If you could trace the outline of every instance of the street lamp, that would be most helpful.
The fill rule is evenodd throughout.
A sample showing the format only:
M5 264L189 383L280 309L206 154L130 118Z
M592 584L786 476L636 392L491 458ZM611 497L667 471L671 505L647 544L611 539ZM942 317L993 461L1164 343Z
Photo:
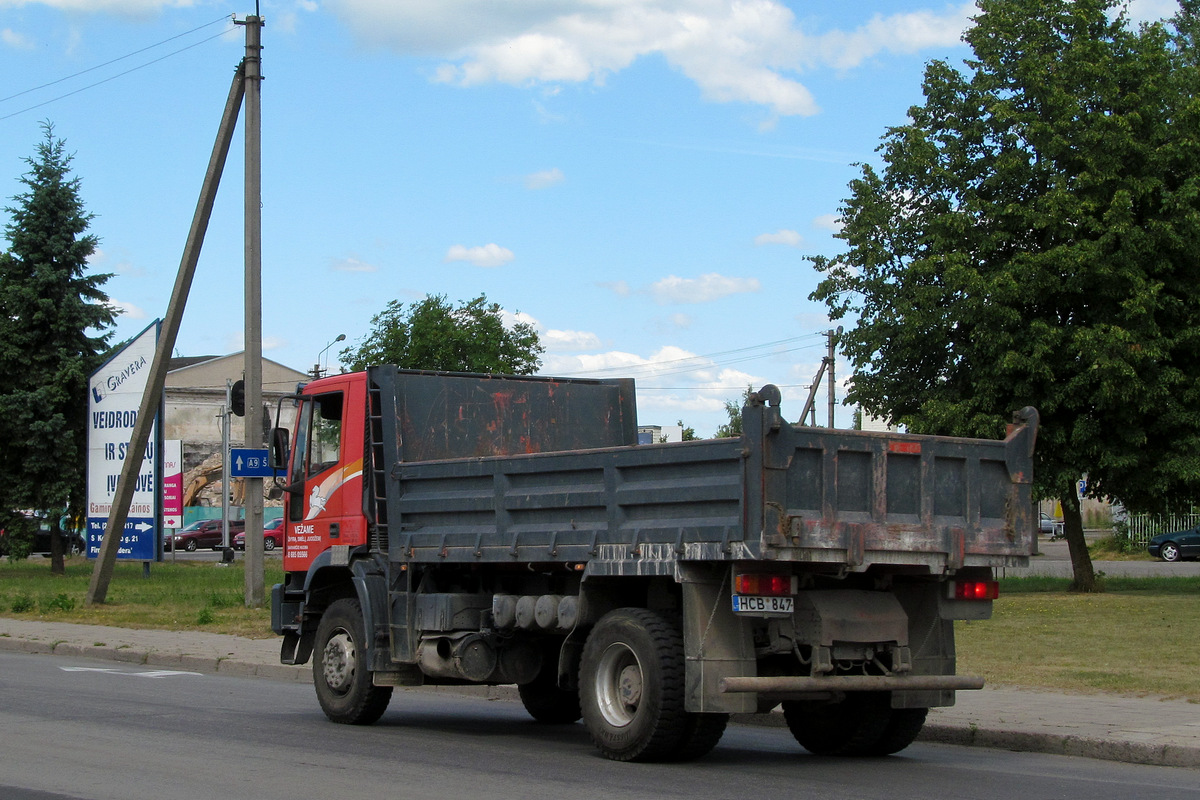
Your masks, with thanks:
M346 335L343 333L337 336L334 340L329 343L319 352L317 362L314 366L313 371L314 378L321 378L323 371L321 366L322 358L329 349L335 344L346 339Z

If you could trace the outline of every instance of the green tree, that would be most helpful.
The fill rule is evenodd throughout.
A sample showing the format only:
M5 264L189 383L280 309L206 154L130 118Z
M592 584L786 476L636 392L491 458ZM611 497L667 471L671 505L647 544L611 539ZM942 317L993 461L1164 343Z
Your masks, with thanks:
M728 418L727 422L720 425L714 434L714 438L736 438L741 436L743 432L742 419L742 409L748 401L753 391L753 386L747 386L740 398L741 402L730 400L725 401L724 406Z
M504 325L501 307L482 295L454 309L444 296L433 295L407 306L395 299L371 320L371 330L357 345L341 350L340 361L352 370L360 370L372 365L391 364L410 369L523 375L535 372L540 365L539 355L544 351L534 327L521 321L510 327Z
M682 418L676 422L682 428L681 441L693 441L699 439L696 435L694 427L684 425Z
M910 123L887 131L881 146L883 172L864 166L841 210L846 254L810 260L825 276L812 297L825 301L834 318L858 317L841 342L854 370L848 400L917 431L998 436L1011 411L1029 404L1040 409L1042 424L1035 461L1036 493L1061 500L1077 590L1094 590L1095 580L1084 540L1075 480L1087 474L1089 495L1117 498L1131 509L1157 509L1191 500L1200 494L1200 187L1200 79L1194 53L1198 0L1184 0L1174 21L1132 27L1114 0L980 0L976 23L964 37L975 53L963 74L942 61L931 62L924 73L924 104L910 109Z
M21 509L46 512L49 523L56 527L64 509L72 519L82 519L85 503L87 384L90 373L100 366L115 314L101 288L110 275L89 273L87 261L96 248L97 238L87 232L92 216L86 212L79 194L80 180L69 173L72 158L48 121L35 157L25 159L30 169L20 180L27 189L13 198L14 205L5 209L11 219L5 230L10 249L0 255L0 400L0 508L9 513ZM61 541L53 535L52 571L63 571Z

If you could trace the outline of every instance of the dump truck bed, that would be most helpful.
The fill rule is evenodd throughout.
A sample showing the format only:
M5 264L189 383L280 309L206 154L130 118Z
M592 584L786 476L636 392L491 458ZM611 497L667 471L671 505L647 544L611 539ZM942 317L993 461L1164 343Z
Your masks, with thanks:
M1037 414L1030 408L1005 440L982 440L813 428L790 424L780 416L778 390L764 386L744 409L742 438L647 445L632 444L632 385L626 383L517 381L490 387L505 398L505 414L476 426L458 408L455 392L394 369L372 371L373 488L379 548L386 547L392 562L586 563L589 574L666 574L680 561L805 561L816 569L860 571L878 565L919 569L938 574L970 566L1025 567L1032 548L1031 461ZM404 441L458 441L430 458L405 451ZM460 432L424 431L422 419L444 427L448 415L460 421ZM435 414L417 396L423 391L445 403ZM569 407L572 423L561 427L548 421ZM521 407L536 410L533 415L510 412Z

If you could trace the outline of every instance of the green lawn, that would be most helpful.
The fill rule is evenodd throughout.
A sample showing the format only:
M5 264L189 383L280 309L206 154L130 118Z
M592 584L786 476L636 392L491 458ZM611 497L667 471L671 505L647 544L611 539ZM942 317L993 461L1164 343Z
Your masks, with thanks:
M0 615L26 619L36 619L138 628L161 628L175 630L203 630L260 638L271 637L269 608L249 609L244 604L244 562L239 560L226 567L210 562L187 562L152 564L149 577L144 577L142 563L117 563L105 603L90 607L83 605L94 563L82 558L67 559L66 576L51 576L48 559L36 557L21 562L0 561ZM281 582L283 573L278 560L267 561L265 586Z

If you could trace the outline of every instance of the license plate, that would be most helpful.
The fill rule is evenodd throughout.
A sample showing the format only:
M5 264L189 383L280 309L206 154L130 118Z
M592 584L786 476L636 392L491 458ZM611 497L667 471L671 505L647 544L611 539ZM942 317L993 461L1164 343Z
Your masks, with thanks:
M779 614L791 614L794 609L794 597L778 597L734 595L732 599L733 603L733 609L735 613Z

